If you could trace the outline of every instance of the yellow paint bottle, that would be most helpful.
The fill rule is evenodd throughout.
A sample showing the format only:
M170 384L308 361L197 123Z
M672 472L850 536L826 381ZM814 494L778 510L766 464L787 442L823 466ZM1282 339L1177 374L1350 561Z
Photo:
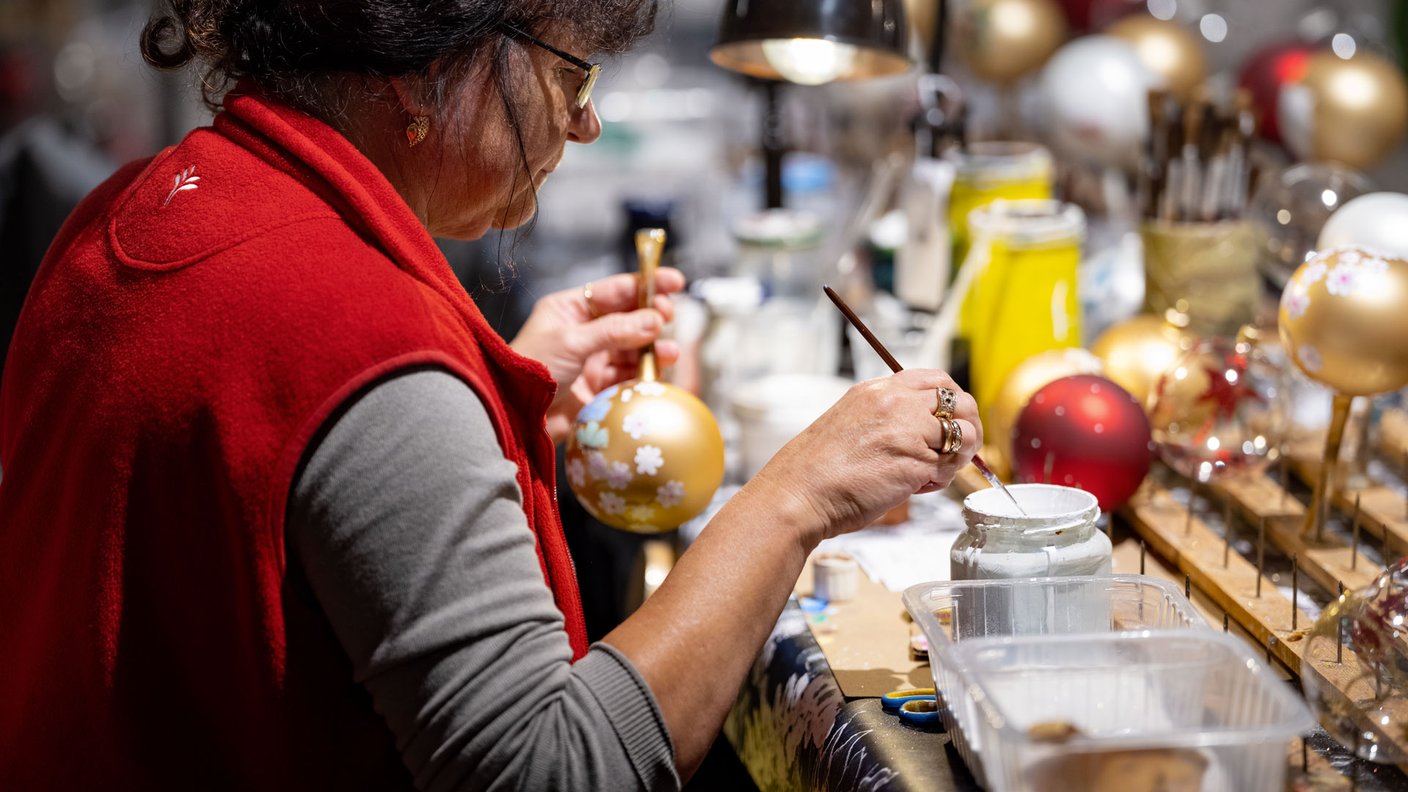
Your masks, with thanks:
M1006 377L1028 357L1049 350L1081 345L1081 323L1077 276L1086 221L1079 207L1050 200L998 201L976 209L968 217L973 256L987 259L972 281L962 310L970 342L972 392L984 417L999 393Z

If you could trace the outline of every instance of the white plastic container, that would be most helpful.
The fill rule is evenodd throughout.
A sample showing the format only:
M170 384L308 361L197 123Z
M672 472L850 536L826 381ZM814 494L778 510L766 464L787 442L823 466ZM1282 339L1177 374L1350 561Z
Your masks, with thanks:
M940 713L957 749L977 779L983 778L976 710L966 692L970 677L955 656L955 649L971 641L1003 639L1019 635L1095 634L1156 629L1169 630L1206 627L1206 623L1175 585L1151 577L1135 575L1116 575L1002 580L935 581L910 587L902 594L905 606L928 640L930 664L935 686L948 703Z
M969 675L962 696L971 700L977 717L968 728L980 745L987 787L996 792L1051 792L1076 788L1096 792L1152 792L1156 789L1190 789L1202 792L1279 792L1284 786L1289 740L1314 726L1306 705L1238 639L1206 629L1094 635L1034 636L962 642L951 656ZM1049 739L1037 735L1071 729L1069 737Z
M731 407L739 428L739 446L742 478L746 481L756 474L779 449L814 421L841 398L853 383L840 377L802 374L780 374L767 377L739 386L731 398Z

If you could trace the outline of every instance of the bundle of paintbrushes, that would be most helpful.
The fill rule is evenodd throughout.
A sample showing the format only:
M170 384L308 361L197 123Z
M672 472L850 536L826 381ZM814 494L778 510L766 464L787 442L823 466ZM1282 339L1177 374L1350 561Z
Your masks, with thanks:
M1250 93L1239 90L1231 107L1216 105L1202 92L1182 102L1161 88L1148 93L1149 134L1139 175L1141 210L1144 218L1176 222L1208 222L1241 218L1246 208L1252 178L1251 147L1257 124Z

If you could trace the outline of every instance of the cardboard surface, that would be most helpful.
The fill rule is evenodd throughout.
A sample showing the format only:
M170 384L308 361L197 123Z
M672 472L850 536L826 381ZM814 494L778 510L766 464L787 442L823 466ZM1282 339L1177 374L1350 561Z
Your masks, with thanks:
M860 570L856 599L830 605L825 622L811 624L811 629L827 660L842 692L847 698L876 697L897 689L933 686L928 662L911 660L909 649L909 623L900 595L871 580ZM797 594L808 596L812 594L812 570L810 561L798 581Z

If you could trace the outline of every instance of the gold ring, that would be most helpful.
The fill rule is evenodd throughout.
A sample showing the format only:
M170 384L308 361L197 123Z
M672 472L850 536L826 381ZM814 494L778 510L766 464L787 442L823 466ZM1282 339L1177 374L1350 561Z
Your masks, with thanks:
M588 282L583 287L582 292L588 312L592 319L596 319L600 317L593 304L593 282Z
M940 418L953 418L957 407L957 394L952 390L945 387L936 387L937 400L937 405L934 415Z
M938 451L942 454L954 454L962 448L963 442L963 432L961 426L955 419L940 417L938 419L943 427L944 435L942 446Z

